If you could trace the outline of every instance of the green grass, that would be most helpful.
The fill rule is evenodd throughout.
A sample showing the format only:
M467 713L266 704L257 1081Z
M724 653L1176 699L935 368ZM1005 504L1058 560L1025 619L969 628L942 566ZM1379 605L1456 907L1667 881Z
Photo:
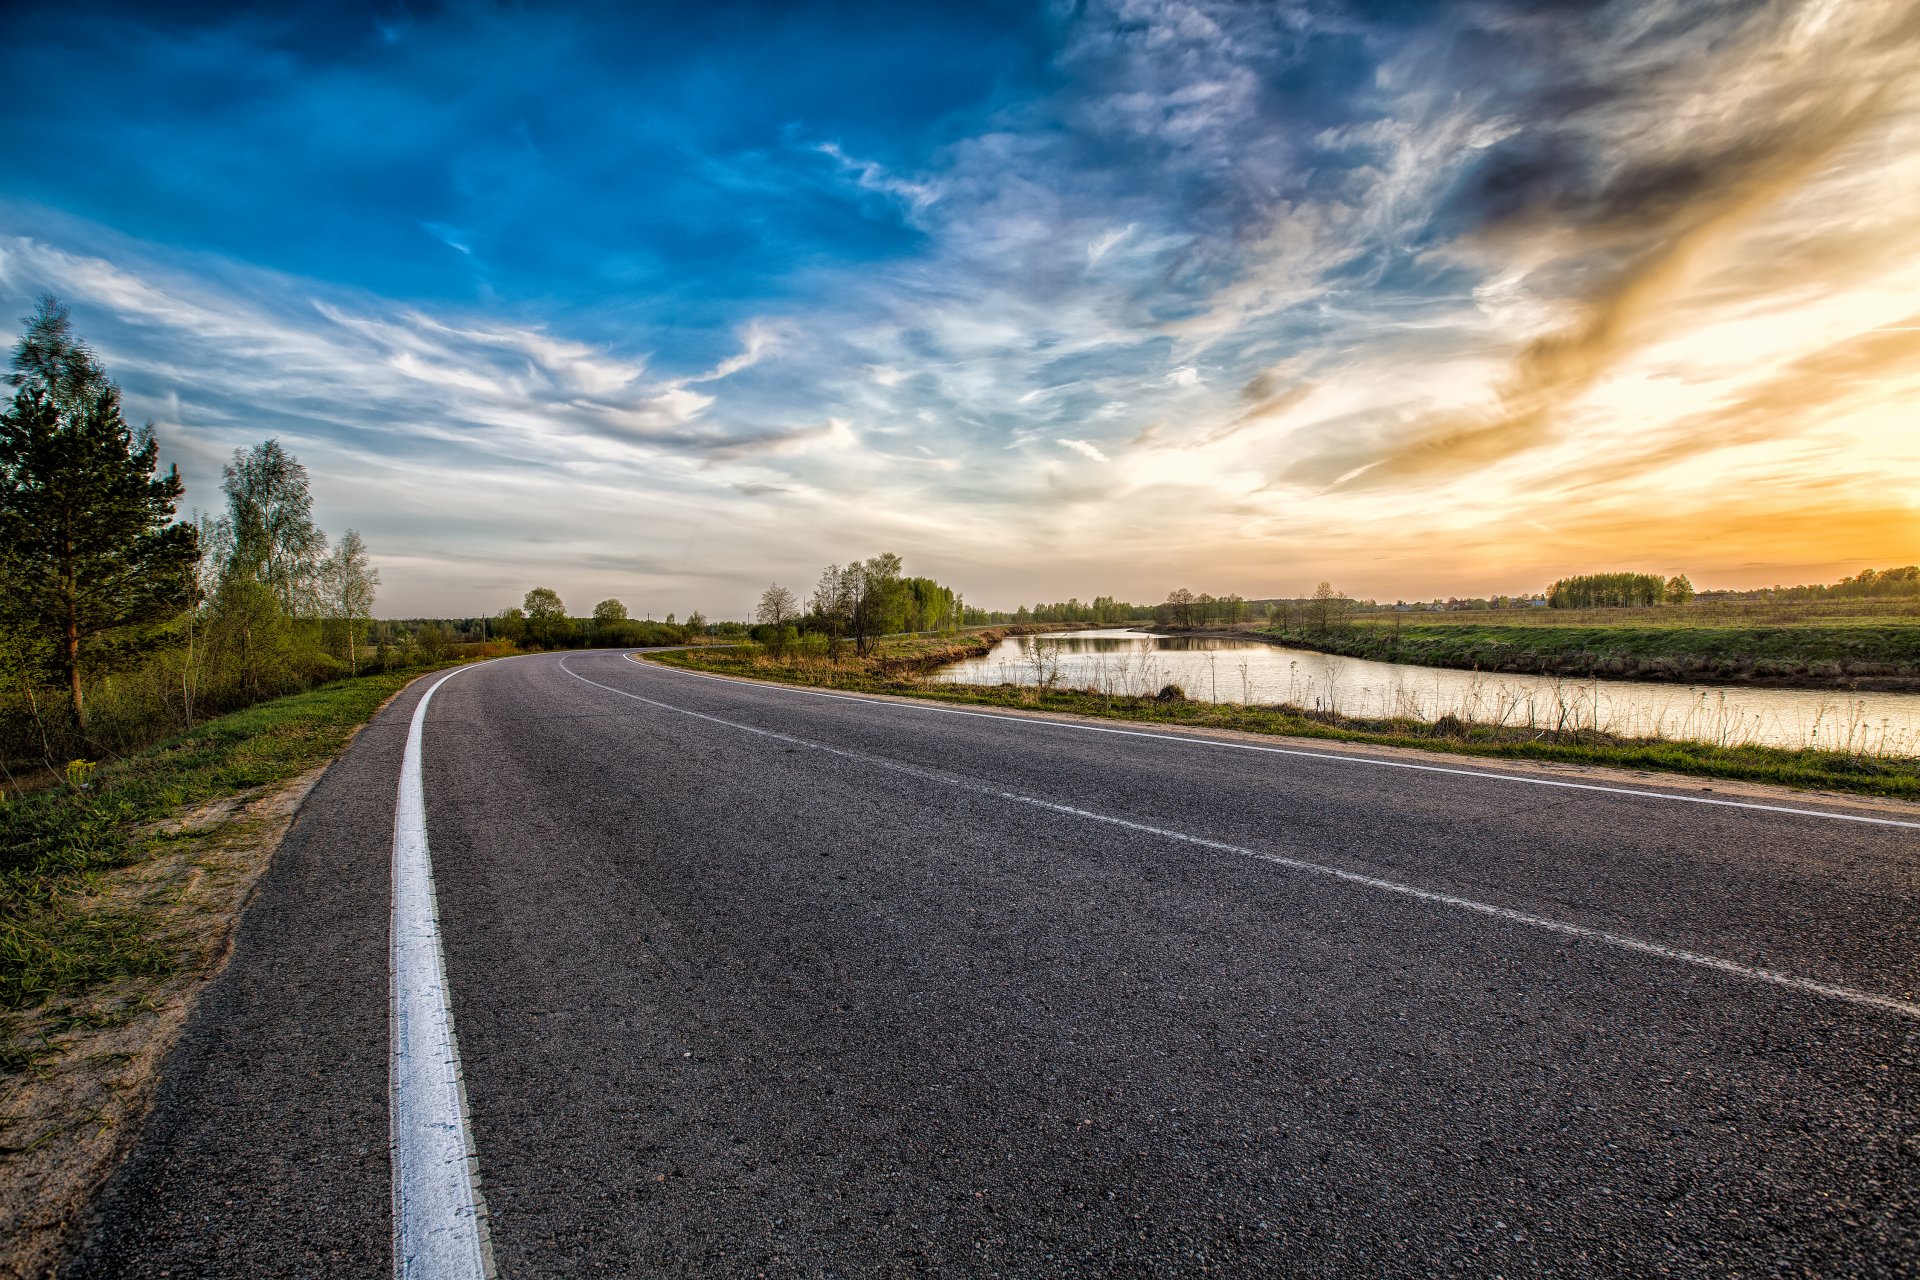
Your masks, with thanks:
M1590 730L1550 731L1469 724L1447 716L1434 723L1405 719L1362 719L1287 707L1112 696L1073 689L931 683L887 656L885 645L875 659L844 664L781 662L751 648L649 654L647 660L683 668L841 690L904 695L936 701L1063 713L1170 726L1217 728L1265 734L1424 749L1471 756L1620 767L1920 800L1920 759L1660 740L1625 739Z
M1464 615L1451 618L1367 615L1323 632L1299 625L1264 628L1257 633L1285 643L1354 657L1463 669L1584 677L1701 681L1749 681L1828 688L1853 686L1920 689L1920 617L1819 618L1788 622L1753 622L1737 618L1689 618L1687 610L1648 611L1617 619L1595 620L1602 611L1584 611L1579 621Z
M171 837L155 832L155 824L197 805L249 794L329 761L389 697L422 672L414 669L349 679L227 715L117 761L100 764L84 786L58 785L0 804L0 1015L79 997L94 987L130 976L162 977L176 969L177 959L147 912L102 906L98 894L112 871L135 864L168 847ZM18 1069L38 1052L37 1046L18 1044L9 1033L2 1065Z

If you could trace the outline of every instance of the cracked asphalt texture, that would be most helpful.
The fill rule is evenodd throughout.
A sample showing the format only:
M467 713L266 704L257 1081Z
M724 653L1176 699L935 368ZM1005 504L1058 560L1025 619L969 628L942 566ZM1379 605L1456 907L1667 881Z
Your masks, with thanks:
M425 735L428 816L450 988L495 1256L501 1276L692 1275L1920 1275L1920 1022L1011 801L1000 790L1419 886L1909 1001L1920 987L1920 832L1092 732L699 678L602 652L513 659L462 672L435 695ZM243 922L233 962L196 1009L139 1146L96 1204L70 1276L375 1276L391 1270L387 1117L388 881L396 772L418 682L365 730L312 794ZM848 754L743 731L684 711L731 720Z

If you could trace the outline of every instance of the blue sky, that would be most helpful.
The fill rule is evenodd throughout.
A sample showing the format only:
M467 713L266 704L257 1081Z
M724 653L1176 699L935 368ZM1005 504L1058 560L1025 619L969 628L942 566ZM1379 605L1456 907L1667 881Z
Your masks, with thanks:
M1534 589L1564 572L1630 566L1740 583L1813 577L1919 556L1915 363L1916 36L1910 6L1891 4L1248 5L1126 0L1111 4L557 6L63 7L17 16L0 59L9 84L0 201L0 295L22 315L41 290L59 293L188 479L190 503L217 506L219 462L235 448L277 434L309 465L323 523L362 528L386 577L382 613L489 612L549 584L579 612L612 594L639 611L741 615L770 578L804 590L824 563L891 549L985 604L1103 593L1155 599L1173 586L1256 595L1305 593L1318 578L1383 597Z

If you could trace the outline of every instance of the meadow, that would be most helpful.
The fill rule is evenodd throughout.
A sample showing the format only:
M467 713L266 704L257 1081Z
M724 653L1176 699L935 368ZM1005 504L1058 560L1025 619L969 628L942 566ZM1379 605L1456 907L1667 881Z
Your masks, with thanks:
M1471 670L1579 677L1777 685L1785 687L1920 690L1920 601L1835 600L1778 604L1751 601L1707 602L1640 609L1515 609L1453 612L1355 613L1324 627L1304 614L1246 628L1253 634L1290 645L1367 659Z

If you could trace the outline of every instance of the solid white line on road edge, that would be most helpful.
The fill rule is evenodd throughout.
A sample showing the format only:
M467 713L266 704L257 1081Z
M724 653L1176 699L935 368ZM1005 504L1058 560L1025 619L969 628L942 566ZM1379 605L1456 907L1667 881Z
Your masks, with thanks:
M448 997L427 834L423 779L423 730L429 703L440 685L467 668L463 667L437 679L422 696L412 716L401 765L395 814L392 864L390 1117L393 1191L393 1271L400 1280L482 1280L494 1271Z
M1813 818L1920 830L1920 821L1896 819L1597 784L1507 774L1490 770L1472 769L1241 742L1198 736L1091 725L1041 716L1020 716L969 710L918 702L888 700L807 689L640 662L627 656L642 668L762 690L903 709L1050 727L1065 730L1141 738L1188 745L1237 750L1434 773L1528 785L1597 792L1702 805L1772 812Z
M1234 855L1434 905L1478 914L1620 949L1920 1020L1920 1004L1739 963L1725 958L1668 946L1629 935L1585 926L1331 866L1245 847L1008 791L945 772L870 755L680 707L592 681L574 672L562 659L561 668L581 682L662 709L978 794Z

